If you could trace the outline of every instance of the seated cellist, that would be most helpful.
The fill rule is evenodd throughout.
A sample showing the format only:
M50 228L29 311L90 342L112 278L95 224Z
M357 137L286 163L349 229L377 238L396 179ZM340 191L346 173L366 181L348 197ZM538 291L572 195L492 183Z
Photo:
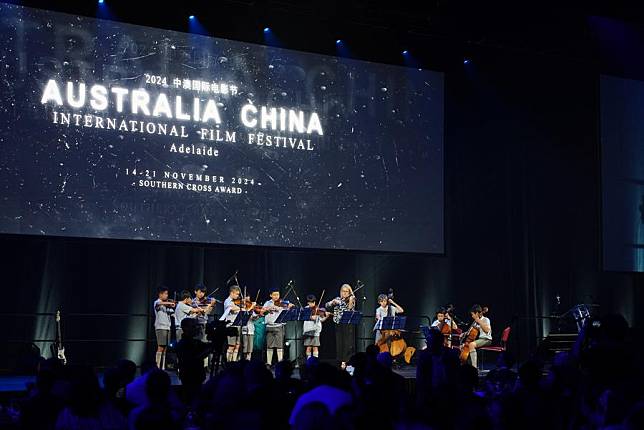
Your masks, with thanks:
M457 329L458 327L455 321L451 317L446 309L441 307L435 314L436 320L432 323L431 327L436 327L440 329L443 325L443 324L447 324L450 329Z
M436 312L436 318L433 322L431 326L437 328L441 333L444 337L444 346L451 347L451 339L452 331L459 329L456 323L449 313L449 310L442 307Z
M474 340L464 345L464 348L468 348L470 360L473 367L477 367L477 357L476 348L487 346L492 343L491 323L489 318L484 315L485 311L480 305L476 304L472 306L470 311L473 322L471 326L478 330L478 337Z

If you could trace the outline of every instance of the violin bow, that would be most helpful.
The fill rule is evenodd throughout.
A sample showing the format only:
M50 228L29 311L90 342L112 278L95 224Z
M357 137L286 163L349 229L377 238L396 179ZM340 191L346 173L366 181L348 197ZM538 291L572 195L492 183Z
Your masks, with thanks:
M316 318L317 318L316 321L319 320L319 312L320 306L322 302L322 300L325 294L325 289L323 289L322 294L321 292L320 298L318 301L317 307Z
M214 289L211 293L206 296L206 298L209 298L221 288L218 287Z

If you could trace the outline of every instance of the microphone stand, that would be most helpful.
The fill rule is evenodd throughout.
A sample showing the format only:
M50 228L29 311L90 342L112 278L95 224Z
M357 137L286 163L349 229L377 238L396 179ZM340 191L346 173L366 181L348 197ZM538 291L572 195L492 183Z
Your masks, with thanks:
M298 363L299 353L299 342L297 334L297 328L299 327L299 323L295 327L296 332L295 335L295 352L296 356L295 363L295 367L297 368L299 367ZM300 301L299 295L298 295L296 290L295 289L295 285L293 281L290 281L291 286L291 290L295 295L297 301L300 308L302 308L302 305Z

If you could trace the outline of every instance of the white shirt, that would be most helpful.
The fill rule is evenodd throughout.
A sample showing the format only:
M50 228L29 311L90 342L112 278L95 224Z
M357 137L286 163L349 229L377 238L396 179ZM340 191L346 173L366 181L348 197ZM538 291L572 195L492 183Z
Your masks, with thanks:
M484 332L481 327L478 323L475 323L475 328L476 326L479 330L479 339L487 339L491 341L492 339L491 324L489 318L483 316L479 319L490 327L490 331L487 333Z
M181 328L181 323L184 318L195 318L195 314L191 313L194 307L183 302L179 302L176 306L175 313L175 325L178 329Z
M266 313L265 318L265 322L266 326L273 327L278 327L286 324L283 323L279 324L274 323L283 310L281 311L273 311ZM269 300L264 303L264 307L269 307L274 306L274 304L273 300Z
M303 334L306 335L311 336L311 334L316 337L320 336L322 329L322 322L327 319L320 316L315 316L311 319L303 322Z
M227 321L231 324L235 319L238 313L238 311L236 310L232 310L232 306L234 305L234 299L233 299L229 296L224 302L224 311L221 317L220 316L220 321Z
M153 305L155 312L155 321L154 325L155 329L169 330L171 327L170 315L175 312L173 309L167 306L161 304L161 299L155 300Z
M431 327L438 327L440 323L441 322L437 319L432 323ZM452 322L450 319L446 318L445 317L444 322L450 327L452 327Z
M258 319L259 317L258 315L253 312L253 313L249 319L247 325L243 327L242 328L242 333L246 335L254 335L255 333L255 326L254 321Z

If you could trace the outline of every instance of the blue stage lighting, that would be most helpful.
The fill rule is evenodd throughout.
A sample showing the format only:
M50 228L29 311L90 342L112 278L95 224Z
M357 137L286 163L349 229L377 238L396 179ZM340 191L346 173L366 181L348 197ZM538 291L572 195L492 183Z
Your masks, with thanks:
M190 20L194 20L195 18L195 16L194 15L190 15L189 18Z
M402 53L403 55L407 55L409 53L408 50L403 50Z
M266 27L262 30L266 33L270 32L270 28L268 27Z

